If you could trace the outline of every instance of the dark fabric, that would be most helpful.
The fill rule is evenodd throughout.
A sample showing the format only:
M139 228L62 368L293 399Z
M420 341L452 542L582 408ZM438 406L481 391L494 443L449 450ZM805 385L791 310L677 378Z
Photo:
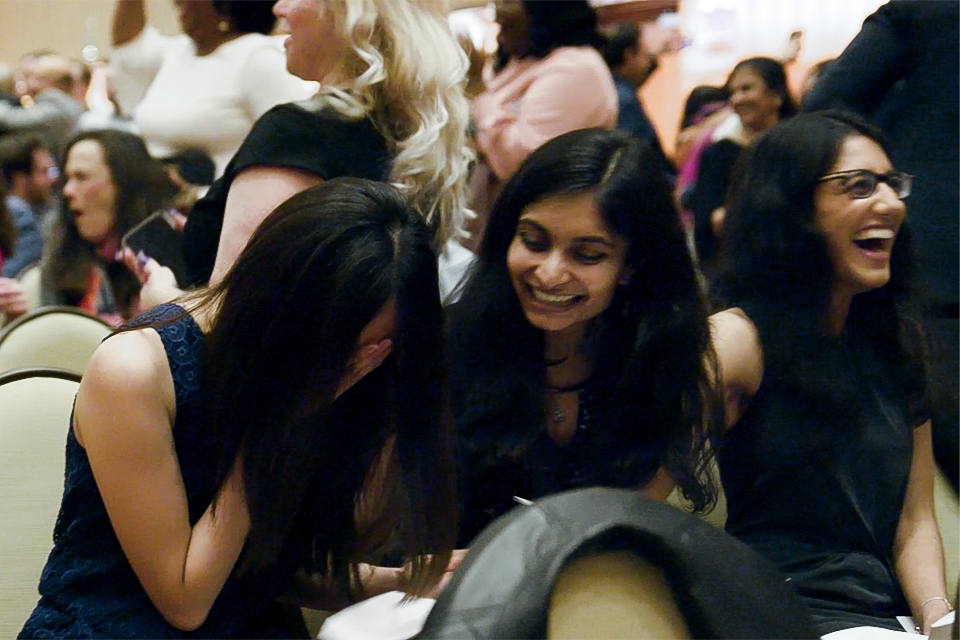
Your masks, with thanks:
M695 247L701 264L708 265L717 251L717 243L713 232L711 220L713 211L724 204L731 180L733 168L743 149L740 145L728 139L722 139L707 146L701 154L696 181L686 195L684 205L694 214L694 237Z
M563 493L520 508L495 521L478 537L448 586L441 593L418 638L422 640L451 639L544 638L551 591L562 568L573 559L593 553L616 550L629 550L660 566L672 587L677 604L694 638L817 638L800 602L769 563L738 541L691 515L628 490L594 488Z
M205 638L306 637L306 630L302 619L273 600L285 585L282 576L292 575L288 566L250 576L231 576L216 600L205 623L192 633L181 632L167 623L152 604L128 562L111 525L85 452L68 428L64 495L54 532L54 548L40 577L40 601L21 632L21 638L161 638L192 637ZM213 442L204 415L203 365L204 349L203 334L188 314L157 327L171 367L176 397L176 420L172 433L187 495L191 525L201 517L214 496ZM164 305L134 319L130 324L144 324L172 318L182 310L175 305Z
M659 137L644 110L637 95L637 89L632 83L614 74L614 81L617 91L619 107L618 113L617 128L625 131L646 142L651 146L657 166L672 187L676 180L677 171L673 164L667 157L663 150Z
M33 208L24 200L16 196L8 195L5 200L8 214L17 231L17 237L11 255L5 257L2 264L2 277L17 278L26 268L38 263L42 257L43 245L43 240L41 232L40 212L34 212Z
M616 446L603 420L599 419L599 391L595 382L586 386L580 393L577 428L571 440L561 447L553 441L545 428L527 451L514 457L501 457L492 464L478 463L468 459L469 453L461 453L462 507L459 537L459 546L469 546L474 537L493 520L519 505L515 498L533 500L568 490L594 486L639 487L649 482L659 468L663 453L659 447L652 447L636 452L640 462L632 473L620 474L618 469L613 469L611 447Z
M895 577L891 553L910 471L914 420L890 383L895 378L880 359L853 338L819 338L807 342L801 365L850 388L848 419L838 420L783 375L775 363L766 363L762 385L741 420L728 431L717 451L728 510L726 530L771 560L787 577L808 606L821 634L862 624L901 630L894 616L911 614Z
M386 141L369 119L349 120L330 108L317 110L311 102L280 104L265 113L255 124L224 172L192 210L184 230L184 256L191 282L180 283L190 287L206 284L212 272L223 222L227 194L234 179L242 170L257 166L283 167L312 173L326 180L347 176L375 180L385 180L389 176L391 157Z

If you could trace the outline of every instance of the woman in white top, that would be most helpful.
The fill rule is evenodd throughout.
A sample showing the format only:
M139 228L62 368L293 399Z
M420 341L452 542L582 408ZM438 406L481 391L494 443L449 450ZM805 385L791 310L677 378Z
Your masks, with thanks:
M315 83L307 82L287 72L285 57L278 43L268 35L276 24L271 1L253 0L174 0L183 35L164 36L147 24L143 0L117 0L113 14L112 35L113 53L111 57L117 100L121 107L132 115L153 156L163 159L189 148L201 149L214 161L218 177L257 119L270 108L278 104L307 98L316 91Z

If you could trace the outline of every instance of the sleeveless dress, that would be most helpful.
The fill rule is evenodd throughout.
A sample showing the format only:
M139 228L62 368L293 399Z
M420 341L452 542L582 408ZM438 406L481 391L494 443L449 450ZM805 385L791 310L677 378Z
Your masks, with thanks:
M618 444L612 441L599 418L599 383L591 380L580 392L577 426L572 438L564 445L557 444L544 429L526 452L515 458L503 459L481 470L461 473L462 502L459 546L466 546L488 524L518 505L514 497L531 501L568 490L599 486L622 488L640 487L649 481L660 467L663 452L657 446L636 452L640 461L631 473L623 473L612 460L617 458L610 449Z
M741 420L728 431L717 452L728 509L726 530L771 560L802 597L821 634L857 626L874 626L903 631L894 616L911 614L894 573L892 550L911 465L913 427L924 422L912 415L889 381L895 378L878 356L854 338L815 338L803 355L803 366L829 373L829 378L852 388L850 420L833 420L811 399L785 383L775 364L767 368L759 390Z
M289 558L267 571L239 576L235 572L229 577L203 625L193 632L182 632L166 622L149 599L126 558L112 528L86 454L69 427L67 435L64 497L54 531L54 546L40 579L41 600L20 633L21 638L158 638L199 637L204 638L307 637L300 611L282 606L274 600L293 571ZM176 398L176 414L173 437L187 495L191 525L201 517L215 495L213 442L204 418L205 408L203 382L204 336L192 318L176 306L168 303L139 316L129 323L137 326L155 323L166 352L173 379Z

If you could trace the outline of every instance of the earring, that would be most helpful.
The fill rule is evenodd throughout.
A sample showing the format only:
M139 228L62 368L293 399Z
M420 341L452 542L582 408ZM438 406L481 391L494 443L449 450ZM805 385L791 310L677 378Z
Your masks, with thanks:
M231 25L228 20L224 19L219 22L217 26L218 30L222 33L228 33L231 29Z

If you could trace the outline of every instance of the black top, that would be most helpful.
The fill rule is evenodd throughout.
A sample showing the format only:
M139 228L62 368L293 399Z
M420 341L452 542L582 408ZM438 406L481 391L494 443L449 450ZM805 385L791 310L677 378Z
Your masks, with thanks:
M712 212L719 207L723 206L732 176L733 168L743 149L740 145L728 139L720 139L705 148L699 161L696 180L685 200L685 205L694 213L694 237L697 254L702 264L709 263L717 249L711 221Z
M492 461L479 462L490 453L476 450L480 443L460 441L462 503L459 544L465 547L487 524L520 504L515 499L534 500L567 490L596 486L623 487L641 487L649 481L660 467L662 455L661 447L651 447L635 452L637 460L629 472L620 469L615 461L620 459L610 450L619 444L611 441L613 431L600 416L601 394L597 382L587 383L580 392L576 431L570 440L562 446L553 441L545 427L528 449L514 456L501 456Z
M64 495L54 531L54 545L39 583L40 601L19 635L24 638L77 638L88 637L131 638L256 638L307 637L301 614L277 603L275 599L293 572L292 556L265 572L239 577L235 569L216 599L204 624L193 632L182 632L166 622L151 602L128 561L113 530L86 453L68 427ZM172 434L186 493L191 526L198 521L214 498L214 445L205 415L205 392L203 386L204 335L191 317L176 306L168 303L132 320L131 325L155 322L169 362L176 396L176 418Z
M391 154L385 139L369 119L351 120L329 107L319 108L310 101L277 105L259 118L226 168L224 175L215 182L204 197L197 202L190 214L184 233L184 258L191 279L183 286L197 286L207 283L212 272L223 222L227 194L234 178L243 170L256 166L274 166L306 171L327 180L346 176L374 180L386 180L390 170Z
M767 557L784 573L808 605L821 633L862 625L901 629L894 616L911 614L893 572L892 549L911 466L912 428L924 420L912 415L889 381L896 378L876 355L854 338L813 338L802 355L804 367L815 367L856 390L848 399L851 419L838 420L784 377L775 363L767 363L761 386L741 420L728 431L718 452L728 511L726 530Z

